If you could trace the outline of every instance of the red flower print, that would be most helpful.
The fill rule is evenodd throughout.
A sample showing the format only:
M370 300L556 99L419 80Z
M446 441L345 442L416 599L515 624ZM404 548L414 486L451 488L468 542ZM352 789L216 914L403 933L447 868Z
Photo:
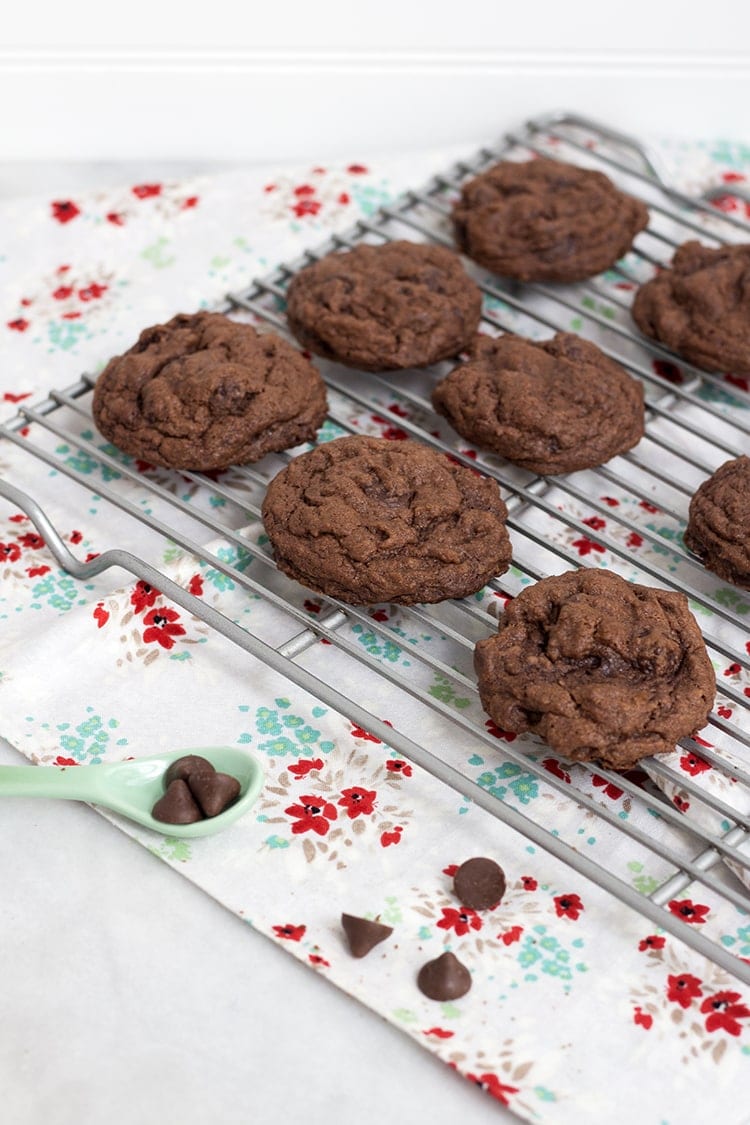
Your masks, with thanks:
M604 795L613 800L617 800L623 796L623 790L599 775L594 774L591 779L593 787L602 788Z
M732 194L724 193L715 197L710 200L711 205L722 212L727 213L737 210L738 206L738 201Z
M11 403L18 403L27 398L30 397L32 392L28 392L17 394L10 392L3 392L3 401Z
M386 831L381 834L380 841L382 847L399 844L401 841L403 830L401 826L395 826L393 831Z
M320 758L309 760L302 759L293 764L288 767L290 773L296 777L301 778L305 776L313 770L319 770L323 768L325 762Z
M692 734L692 740L701 745L712 750L713 744L707 741L697 734Z
M683 381L682 374L679 367L670 361L655 359L652 364L654 372L659 376L669 382L675 385L680 385Z
M632 531L628 536L626 542L626 546L633 548L637 548L643 546L643 538L638 534Z
M386 622L390 619L386 610L380 609L373 611L370 615L374 621L382 622Z
M570 776L568 772L564 770L558 760L554 758L549 757L542 760L542 764L545 769L562 780L566 783L570 783Z
M726 719L731 718L733 713L731 708L724 705L719 705L717 708L717 712L720 717Z
M742 1026L737 1020L750 1017L750 1009L741 1000L741 995L733 991L723 990L705 999L700 1008L701 1013L705 1014L709 1013L705 1023L706 1030L710 1032L716 1031L721 1029L734 1036L739 1036L742 1030Z
M360 787L352 787L342 790L342 798L337 802L339 806L344 808L348 817L353 820L360 815L370 815L374 810L374 803L377 795L375 791L369 791Z
M490 734L497 738L508 742L512 742L517 738L517 734L513 732L503 730L496 725L493 720L487 719L485 722L485 726Z
M453 1037L455 1032L438 1027L434 1027L422 1031L424 1035L430 1035L440 1039L447 1039Z
M732 171L729 171L722 174L722 181L726 183L731 183L744 182L746 178L744 174Z
M18 523L22 523L28 521L28 517L21 513L17 513L8 517L10 522Z
M99 557L100 552L88 552L85 559L86 562L92 561L94 559Z
M741 670L740 664L735 662L731 664L724 670L723 675L728 677L729 676L738 675Z
M688 811L690 806L689 800L680 794L676 794L673 798L674 805L683 813Z
M64 224L72 220L80 214L80 210L71 200L65 201L54 201L51 205L53 218L59 222Z
M111 212L106 215L106 220L113 225L118 226L124 226L124 217L121 213L115 212Z
M59 286L52 294L53 299L58 300L65 300L71 297L74 291L73 287L69 286Z
M409 416L408 412L402 405L398 403L393 404L388 406L389 412L393 413L400 417L405 418Z
M144 184L135 186L132 188L132 192L137 198L141 200L161 195L162 185L157 183L158 184Z
M442 908L442 918L436 923L437 927L454 932L458 936L463 936L472 930L479 931L482 927L482 921L479 915L474 910L464 907L460 909L448 908Z
M194 208L198 205L199 201L199 196L190 196L183 201L181 205L181 209L190 209Z
M507 931L499 935L504 945L508 946L519 941L523 930L522 926L517 925L512 927Z
M97 622L97 627L100 629L106 624L109 619L110 614L104 607L102 602L99 602L93 611L92 615Z
M319 201L305 198L298 201L291 209L295 215L299 218L309 215L316 216L320 210L322 205Z
M583 523L595 530L600 530L606 528L606 521L598 516L592 516L583 520Z
M650 949L662 949L665 945L665 938L657 935L649 935L649 936L641 940L638 947L639 951L644 952Z
M691 752L680 757L680 766L683 771L693 776L697 775L712 768L710 764Z
M731 385L736 386L746 392L750 391L750 382L747 378L729 373L724 375L724 380ZM750 213L747 217L750 218Z
M307 184L303 184L294 189L294 195L298 197L306 197L314 195L316 191L315 187Z
M74 766L78 765L78 763L75 759L59 756L55 758L54 764L61 767Z
M393 426L385 426L382 431L382 437L387 440L407 440L409 436L403 429Z
M641 500L639 503L639 506L649 513L655 514L659 511L658 507L649 502L645 500Z
M351 732L352 736L366 740L377 744L381 744L381 740L376 737L359 726L353 725Z
M185 628L176 622L180 620L177 611L167 608L150 609L143 620L146 627L143 633L143 642L147 644L155 642L165 649L171 649L174 645L174 637L185 635Z
M50 567L45 565L34 567L30 567L26 569L26 574L30 577L42 576L50 571Z
M610 507L614 507L619 506L620 501L615 498L607 496L603 496L599 498Z
M277 190L277 185L272 183L265 185L263 189L265 193L270 193Z
M24 332L29 326L29 321L21 317L8 322L7 323L7 327L12 330L20 332Z
M535 891L538 887L538 883L536 879L530 876L521 876L522 883L524 891Z
M141 579L136 585L131 595L130 600L136 614L140 614L145 609L154 605L157 599L161 596L159 591Z
M667 999L686 1010L691 1006L692 1000L703 995L700 979L690 974L671 975L667 976Z
M99 298L108 290L108 286L95 283L91 283L90 285L79 290L79 298L85 302Z
M62 319L66 319L71 320L80 318L81 314L80 311L70 311L62 314Z
M19 537L19 542L21 546L28 549L37 550L42 549L45 545L44 539L38 534L34 532L28 532Z
M337 811L333 804L313 795L300 797L300 803L292 805L284 810L286 814L296 819L292 827L292 834L300 834L308 831L312 831L321 836L326 835L330 827L330 822L337 819Z
M707 905L694 904L689 898L684 900L671 900L668 905L671 912L686 922L692 924L701 924L705 922L710 909Z
M556 913L558 917L567 917L573 920L577 920L581 912L585 909L583 904L577 894L567 894L554 897L554 900Z
M303 924L300 925L286 924L284 925L274 925L272 928L278 938L295 941L300 941L306 931L306 926Z
M78 530L73 530L69 536L69 541L73 544L77 544L83 541L83 534Z
M308 957L310 963L316 966L325 967L330 967L330 963L321 956L317 954L311 953Z
M196 574L191 577L188 587L188 592L194 596L199 597L203 595L204 589L202 575Z
M308 599L303 602L304 607L307 611L312 613L319 614L322 608L321 603Z
M347 172L354 175L362 174L366 174L368 170L367 166L360 164L354 163L347 166Z
M653 1022L653 1017L649 1014L642 1012L640 1006L636 1006L634 1010L634 1023L641 1026L645 1029L651 1029Z
M606 549L600 544L596 543L584 536L579 539L572 541L572 546L576 548L580 556L585 556L589 554L593 551L603 553Z
M406 777L411 777L413 773L411 765L405 761L400 759L387 759L385 765L387 771L393 774L400 775Z
M458 868L458 864L453 863L449 865L443 869L443 873L450 877L454 876Z
M341 192L337 198L337 202L341 205L348 205L350 202L350 198L349 194L345 192Z
M15 543L0 543L0 561L5 560L9 562L15 562L20 558L21 554L20 547Z
M468 1074L467 1078L476 1084L482 1089L506 1106L510 1103L507 1096L518 1093L518 1088L502 1084L496 1075L492 1073L487 1073L478 1075Z

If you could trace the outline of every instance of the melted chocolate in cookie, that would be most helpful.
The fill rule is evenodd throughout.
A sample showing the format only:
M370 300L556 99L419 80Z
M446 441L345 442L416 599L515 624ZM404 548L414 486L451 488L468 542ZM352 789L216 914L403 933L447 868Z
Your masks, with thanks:
M457 244L469 256L498 275L523 280L574 281L589 278L610 267L628 251L636 234L647 226L648 211L642 202L619 191L604 174L550 159L536 159L525 163L499 163L462 186L461 198L454 207L453 220Z
M93 414L100 432L124 452L163 467L207 471L256 461L269 452L291 448L314 437L326 414L326 389L317 371L297 350L276 335L258 333L250 325L238 323L216 312L177 316L165 324L145 329L132 349L110 360L94 386Z
M507 512L496 483L454 463L420 443L364 437L344 437L327 443L298 457L270 483L262 508L264 524L280 569L308 587L353 604L434 602L475 593L493 576L506 572L512 552L505 526Z
M714 672L699 630L684 595L629 583L610 571L585 569L542 580L523 590L507 608L496 635L478 643L474 659L484 711L504 730L537 732L554 749L572 760L598 760L615 769L627 769L643 756L673 750L678 740L705 726L715 695Z
M714 249L690 240L676 251L670 268L663 270L638 290L631 313L642 332L666 345L692 363L707 370L750 374L750 244L739 244Z
M290 283L287 295L287 316L290 327L299 341L316 354L362 370L376 371L424 366L460 353L475 333L481 313L481 292L465 272L458 256L440 246L397 241L378 246L361 245L350 251L331 254L299 272Z
M560 333L542 344L509 334L498 338L477 336L470 362L458 367L437 385L431 397L436 408L464 438L537 474L548 475L594 467L633 447L644 434L643 390L641 384L601 352L596 345L571 333Z

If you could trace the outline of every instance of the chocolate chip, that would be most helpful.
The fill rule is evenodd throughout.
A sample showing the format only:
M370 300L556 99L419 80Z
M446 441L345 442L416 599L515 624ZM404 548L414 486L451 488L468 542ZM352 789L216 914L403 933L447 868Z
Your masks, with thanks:
M475 857L464 862L455 873L453 883L455 893L461 904L475 910L482 910L494 907L501 901L506 889L506 883L503 871L494 860L483 857Z
M176 779L187 781L191 774L196 772L205 773L214 773L214 767L208 760L198 755L185 755L172 763L167 770L164 777L164 784L166 789Z
M177 778L170 783L165 794L154 806L152 810L152 815L156 820L169 824L190 824L202 820L203 816L187 784L183 779Z
M428 998L439 1001L453 1000L461 997L467 993L471 987L471 973L451 952L445 952L439 957L424 964L417 977L418 987Z
M341 924L347 938L352 955L356 958L362 958L372 950L376 945L385 940L393 933L393 928L377 922L343 913L341 917Z
M237 779L227 774L216 772L212 769L212 773L202 772L192 773L188 779L188 784L193 795L206 817L213 817L218 815L234 802L239 795L241 787Z

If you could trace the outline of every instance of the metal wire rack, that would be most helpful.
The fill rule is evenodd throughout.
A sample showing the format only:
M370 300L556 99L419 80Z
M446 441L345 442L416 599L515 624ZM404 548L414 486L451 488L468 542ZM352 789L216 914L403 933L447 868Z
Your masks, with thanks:
M555 330L596 331L601 348L644 382L647 405L646 435L637 448L593 471L549 479L534 476L463 444L432 411L427 390L445 367L395 376L359 374L321 363L330 398L329 424L335 433L362 433L360 419L388 415L400 432L497 479L509 506L515 570L490 584L489 595L511 596L523 583L582 564L569 539L573 532L628 576L686 592L695 608L713 611L703 635L715 662L748 669L741 600L716 597L716 585L674 536L666 550L663 535L638 517L656 509L679 530L693 489L722 462L750 450L750 395L745 384L697 369L636 332L628 315L629 293L689 237L716 244L748 236L750 224L714 206L716 192L696 200L671 188L661 173L659 154L607 127L571 114L551 114L486 148L312 251L228 297L219 311L264 322L285 335L284 292L296 269L334 250L400 237L452 245L446 216L462 181L498 161L540 154L599 168L649 205L651 220L625 259L601 277L571 287L513 283L487 276L467 263L484 293L483 331L511 330L538 337ZM0 434L30 459L30 478L40 462L90 491L92 480L59 453L61 440L94 459L104 473L96 492L119 512L116 534L126 541L133 520L191 553L282 612L291 629L281 645L270 644L192 595L140 556L115 548L84 564L73 556L36 500L18 483L0 480L0 494L29 514L63 569L84 580L118 565L147 582L243 649L360 726L738 978L750 984L750 967L717 942L675 917L665 906L695 880L724 900L749 910L750 895L728 870L748 872L750 818L659 760L648 760L650 778L674 787L715 816L716 829L697 824L641 779L597 768L596 774L677 830L663 842L549 770L536 756L504 741L501 756L577 803L583 812L614 827L659 860L666 875L650 894L638 890L534 818L533 812L512 807L463 774L446 753L437 754L404 729L394 728L340 690L322 658L303 660L322 640L411 700L419 713L436 715L466 746L497 753L498 741L475 714L458 712L426 689L423 678L378 660L351 637L353 623L398 642L387 616L319 597L312 615L299 598L299 588L278 573L263 541L243 533L226 513L242 511L259 518L264 486L291 454L271 457L213 480L199 473L183 473L205 503L185 499L158 474L148 474L91 435L90 393L94 380L86 376L34 406L21 406ZM497 625L490 603L467 599L438 606L413 606L401 611L418 628L438 629L445 643L439 654L415 647L411 664L438 675L477 702L470 658L475 641ZM718 686L731 707L712 713L709 730L733 758L731 764L710 745L684 740L683 747L750 788L750 699L724 676ZM207 531L258 559L250 576L204 543ZM635 556L626 537L637 536L650 550Z

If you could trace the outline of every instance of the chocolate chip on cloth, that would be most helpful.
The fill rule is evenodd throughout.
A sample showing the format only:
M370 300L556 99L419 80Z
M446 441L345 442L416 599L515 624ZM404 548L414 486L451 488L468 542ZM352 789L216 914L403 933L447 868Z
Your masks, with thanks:
M348 914L342 912L341 923L352 955L356 958L363 958L376 946L392 935L393 928L379 922Z
M350 251L331 254L300 271L290 283L287 294L287 319L294 336L307 348L321 356L361 370L379 371L424 366L459 354L476 332L481 312L481 292L466 273L457 255L440 246L397 241L377 246L361 245Z
M697 241L688 241L678 248L669 267L639 288L632 307L633 319L644 334L663 343L690 362L707 370L750 375L750 244L740 244L710 249Z
M503 870L494 860L486 857L474 857L461 864L454 875L454 892L462 905L475 910L483 910L493 908L499 904L506 890L506 882Z
M428 998L439 1001L448 1001L460 998L470 990L472 982L470 971L452 952L445 952L439 957L424 964L420 970L417 979L418 988Z
M336 439L294 459L270 484L262 508L263 521L279 568L307 587L355 605L389 602L408 604L464 597L479 590L490 578L508 570L512 551L505 526L507 511L495 482L457 465L420 443L354 436Z
M250 325L238 323L220 314L203 312L191 315L181 314L164 324L144 329L134 347L111 359L94 384L93 415L101 434L126 453L166 468L211 471L256 461L268 453L287 449L314 438L326 414L326 388L316 369L293 347L276 335L260 334Z
M688 526L684 534L685 545L711 570L724 580L750 590L750 457L742 456L724 464L700 486L690 501Z
M647 226L649 212L642 202L618 190L605 174L550 159L542 158L521 163L505 162L496 165L464 184L453 210L454 231L459 247L470 257L498 275L524 281L577 281L591 277L610 267L629 250L636 234Z
M178 778L170 782L164 795L155 804L152 809L152 815L155 820L170 824L191 824L203 819L203 813L196 802L186 781Z
M432 404L464 438L535 473L550 475L594 467L635 446L644 433L643 386L591 343L572 333L559 333L550 340L539 343L509 334L496 338L477 336L470 361L455 369L433 389Z
M678 740L705 726L715 696L715 675L699 630L684 595L629 583L606 570L583 569L542 580L522 591L507 607L496 635L478 643L474 654L482 706L502 729L538 733L555 750L572 760L597 760L614 769L627 769L645 755L672 751Z

